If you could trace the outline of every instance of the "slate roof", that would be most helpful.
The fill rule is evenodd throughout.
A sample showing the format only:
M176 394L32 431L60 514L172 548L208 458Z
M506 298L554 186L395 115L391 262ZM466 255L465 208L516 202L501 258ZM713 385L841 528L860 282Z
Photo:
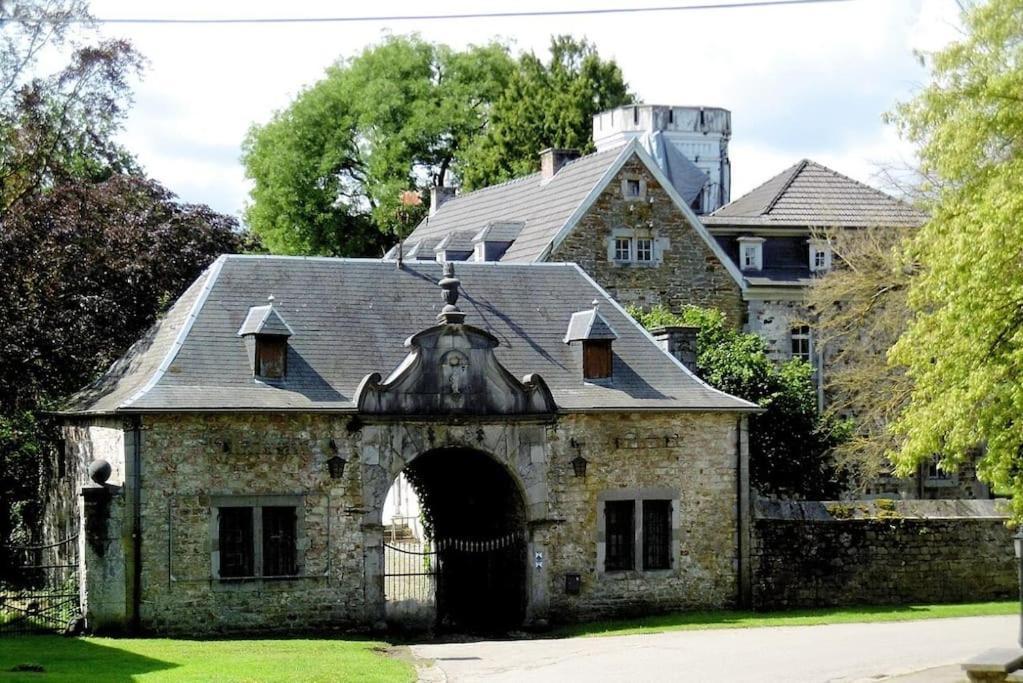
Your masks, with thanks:
M521 229L501 260L507 262L533 262L541 256L546 248L584 200L621 155L631 153L632 148L627 146L589 155L566 164L545 183L540 172L456 196L443 203L432 217L425 218L405 240L406 249L412 249L416 243L434 246L448 235L464 232L474 236L489 224L497 222L522 223ZM418 252L419 259L433 251L432 246L426 251L422 246Z
M815 162L804 159L746 194L702 219L706 226L749 226L760 227L783 226L816 227L919 226L928 219L926 214L897 199Z
M398 270L391 261L263 256L222 256L192 285L157 325L97 382L72 400L65 413L282 410L355 411L352 399L359 382L370 372L390 373L408 354L401 340L434 324L443 303L438 285L442 264L410 262ZM608 295L574 264L541 264L459 263L455 269L463 292L458 304L467 315L466 322L492 333L500 342L495 355L516 377L538 372L548 384L560 409L567 411L610 410L750 411L756 406L708 387L659 347ZM274 307L295 332L289 340L288 378L271 387L253 379L245 343L237 333L252 306L265 300L271 291L276 298ZM562 340L574 312L591 308L594 298L600 302L602 314L619 335L614 344L614 380L605 386L584 382L573 349Z

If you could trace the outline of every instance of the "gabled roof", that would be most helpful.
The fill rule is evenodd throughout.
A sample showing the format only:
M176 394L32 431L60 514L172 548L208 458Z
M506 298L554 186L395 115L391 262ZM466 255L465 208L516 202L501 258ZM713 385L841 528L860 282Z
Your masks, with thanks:
M598 311L596 307L590 309L573 313L564 340L565 344L575 341L616 340L618 336L606 320Z
M75 397L66 412L75 414L162 411L355 411L354 396L359 383L371 372L390 373L409 353L400 341L433 325L444 302L437 289L443 266L434 262L408 262L399 270L392 261L264 256L222 256L192 285L158 324L95 384ZM574 264L461 263L456 266L462 294L459 303L468 323L484 330L499 341L495 357L518 378L534 372L543 376L559 408L566 411L631 410L750 411L756 406L708 387L663 350L610 296ZM288 378L273 387L254 380L244 340L236 335L254 300L259 300L270 290L280 298L274 307L296 332L288 344ZM614 347L614 381L604 387L584 382L576 359L562 339L573 313L591 307L594 299L600 301L602 314L619 335Z
M711 227L732 226L862 227L877 226L910 227L919 226L928 219L925 213L883 192L852 179L813 161L804 159L741 197L703 218L704 224Z
M566 223L580 204L627 149L623 147L609 151L585 156L568 163L546 182L537 173L456 196L444 202L433 215L423 220L404 241L409 248L418 242L437 243L450 234L465 232L475 235L491 223L520 223L521 227L513 243L503 257L502 261L531 262L540 257L551 240Z
M706 230L679 191L641 144L635 139L621 147L585 156L566 164L552 178L545 180L537 173L454 197L444 202L431 217L425 218L404 241L404 257L421 259L426 256L425 245L435 245L448 235L470 230L479 231L493 223L521 224L517 236L500 258L502 262L532 263L544 261L561 243L625 164L634 156L640 161L669 196L695 232L714 253L740 287L745 284L738 269ZM384 258L394 258L396 246Z

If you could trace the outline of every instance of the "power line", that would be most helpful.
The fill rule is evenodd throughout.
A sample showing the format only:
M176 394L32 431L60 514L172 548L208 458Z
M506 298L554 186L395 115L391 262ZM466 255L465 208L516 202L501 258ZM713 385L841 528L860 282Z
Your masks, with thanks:
M719 9L729 10L736 9L795 5L828 4L851 2L856 0L753 0L749 2L709 2L696 4L582 9L570 10L507 11L486 13L473 12L469 13L320 17L218 18L95 18L94 22L104 24L210 25L223 24L291 24L422 21L569 16L627 14L666 12L699 11Z

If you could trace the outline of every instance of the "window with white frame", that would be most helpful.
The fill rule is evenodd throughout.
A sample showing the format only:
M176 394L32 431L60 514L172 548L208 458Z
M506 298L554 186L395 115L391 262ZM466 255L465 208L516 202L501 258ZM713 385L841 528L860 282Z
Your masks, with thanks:
M826 243L811 241L809 252L809 267L812 272L823 272L829 270L832 265L832 254L830 246Z
M761 270L763 267L762 246L764 241L762 238L750 237L741 237L738 239L739 245L739 250L740 266L742 270Z
M614 240L614 261L632 261L632 242L631 238L623 237L616 237Z
M792 328L790 333L791 341L791 357L808 362L812 362L811 335L811 331L809 326L803 325Z
M635 260L642 262L649 262L653 260L653 240L648 238L636 238L635 243L636 249Z

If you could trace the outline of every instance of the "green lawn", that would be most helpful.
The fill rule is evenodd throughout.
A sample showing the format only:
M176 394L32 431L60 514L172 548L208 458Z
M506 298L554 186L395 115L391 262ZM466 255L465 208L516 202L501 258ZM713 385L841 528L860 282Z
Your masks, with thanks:
M675 613L630 619L600 621L557 628L552 635L563 637L640 634L682 630L748 628L780 626L799 626L850 623L886 622L973 616L1008 615L1019 614L1021 604L1017 601L983 603L901 606L874 606L786 611L781 612L717 611Z
M0 637L0 681L204 681L350 681L387 683L414 681L415 673L411 664L384 654L386 643L369 641L321 639L239 640L215 640L203 641L159 639L64 638L59 636ZM20 665L40 665L45 673L11 671Z

